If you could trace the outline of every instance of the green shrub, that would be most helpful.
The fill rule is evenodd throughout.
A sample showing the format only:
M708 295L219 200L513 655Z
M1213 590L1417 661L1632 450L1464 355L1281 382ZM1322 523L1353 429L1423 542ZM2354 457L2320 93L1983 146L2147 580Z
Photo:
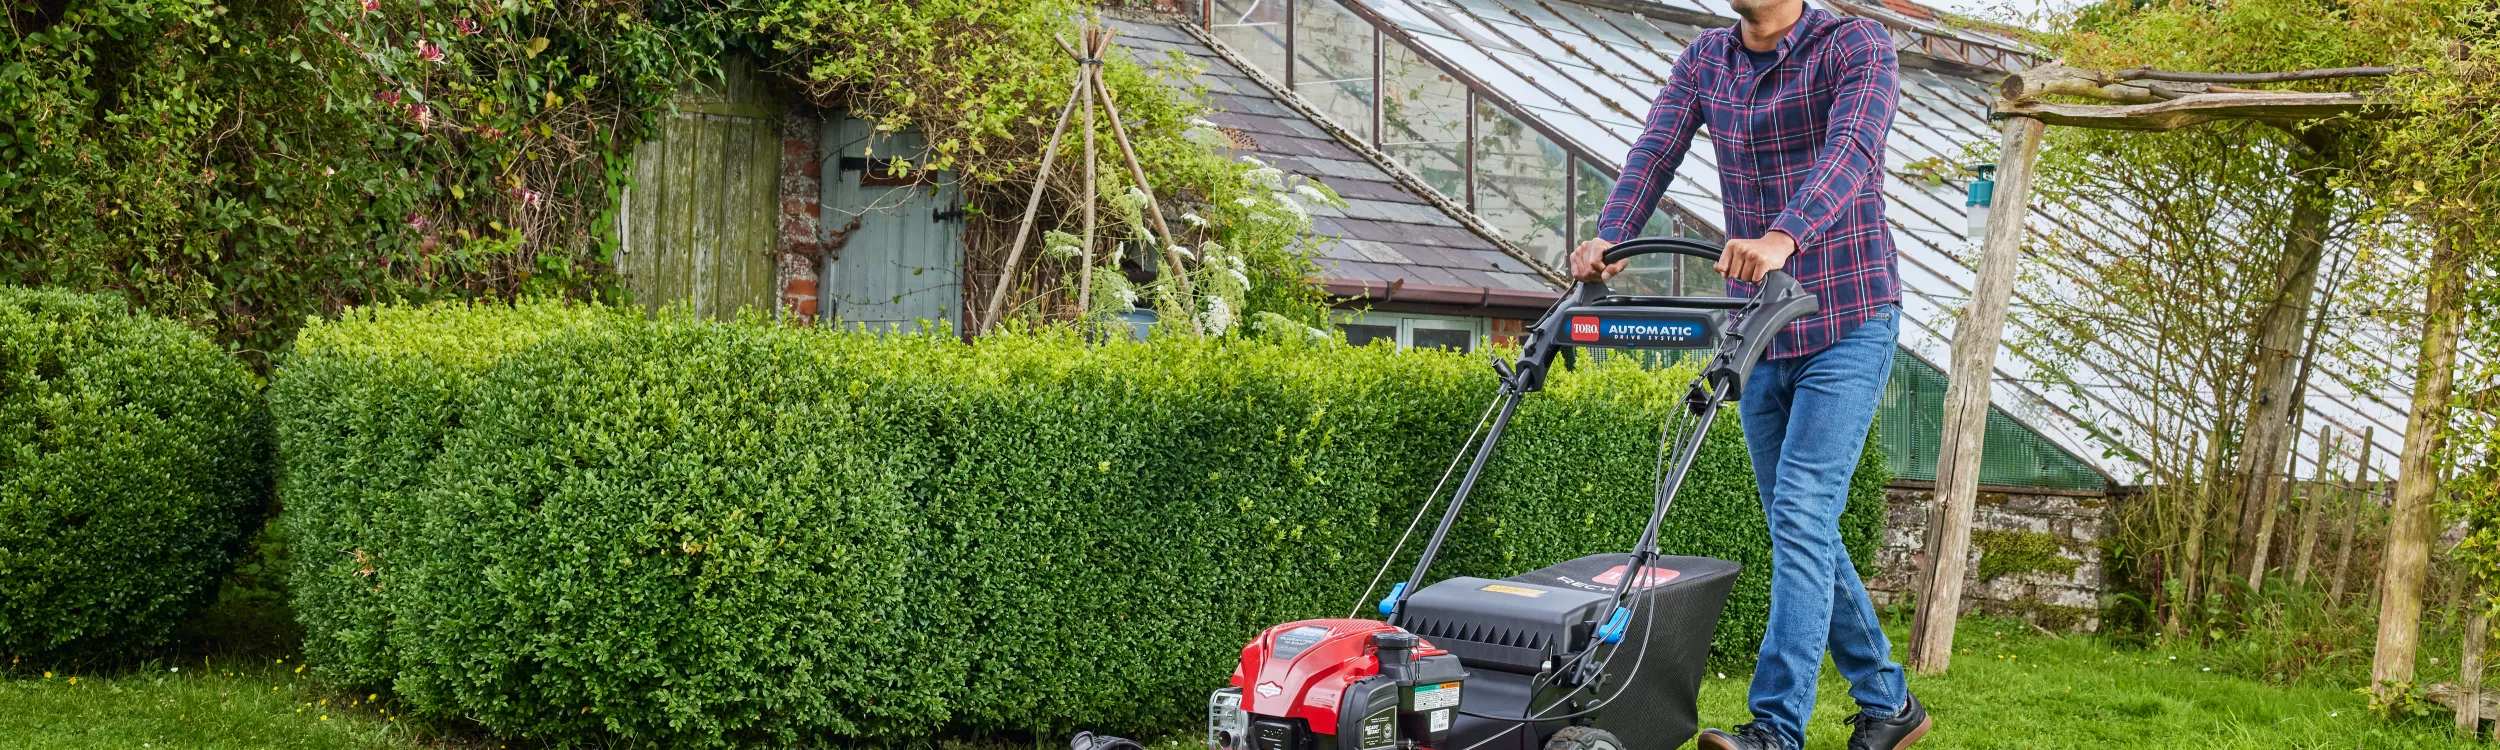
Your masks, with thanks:
M312 328L273 389L288 461L287 511L301 559L334 562L297 567L297 608L329 632L306 646L318 669L344 681L387 684L425 713L472 716L501 732L552 740L607 738L642 745L769 744L819 738L903 739L937 732L1163 728L1195 715L1253 632L1284 619L1345 615L1494 391L1489 369L1474 357L1302 343L1179 339L1087 345L1065 333L1002 333L968 346L949 338L852 334L524 304L521 308L387 309ZM1658 427L1691 370L1656 373L1618 364L1563 375L1524 407L1439 574L1501 575L1630 542L1646 509ZM1733 415L1713 438L1667 525L1670 552L1721 556L1749 566L1712 651L1724 664L1750 661L1767 597L1767 542ZM1870 558L1881 494L1856 492L1847 523L1858 560ZM472 356L447 357L413 330L446 331L481 327ZM393 487L387 502L332 487ZM418 398L429 416L383 420ZM351 447L401 444L387 461Z
M260 520L269 500L267 419L259 402L260 380L206 338L176 322L130 313L119 298L0 286L0 655L56 660L122 656L160 645L184 617L206 603L246 535Z

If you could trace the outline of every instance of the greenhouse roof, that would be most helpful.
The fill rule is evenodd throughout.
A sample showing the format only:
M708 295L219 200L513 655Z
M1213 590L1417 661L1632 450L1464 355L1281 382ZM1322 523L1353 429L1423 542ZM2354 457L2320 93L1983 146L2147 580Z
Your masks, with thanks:
M1190 10L1225 64L1254 69L1293 93L1276 98L1358 136L1496 230L1508 243L1555 267L1575 240L1593 235L1595 215L1676 55L1709 27L1733 25L1733 12L1718 0L1198 0ZM2034 51L1995 31L1953 24L1906 0L1866 4L1813 0L1833 12L1875 19L1890 28L1903 59L1898 117L1887 144L1885 184L1903 284L1901 347L1940 371L1947 368L1954 317L1975 281L1959 165L1993 152L1998 133L1988 114L1992 85L2004 69L2031 64ZM2164 406L2157 396L2133 392L2102 375L2091 358L2068 364L2081 392L2053 392L2048 371L2009 344L1997 359L1995 407L2118 481L2141 481L2137 465L2109 457L2094 431L2159 432L2125 425L2126 415ZM2322 367L2312 380L2306 431L2328 423L2355 433L2374 426L2381 469L2392 469L2406 414L2404 381L2373 390L2356 385L2365 380ZM1685 158L1649 231L1720 238L1723 218L1715 152L1704 133ZM2038 205L2028 225L2032 237L2087 241L2137 235L2123 198L2108 205ZM2010 327L2024 330L2030 298L2017 298ZM2390 350L2384 342L2328 342L2367 352ZM1675 272L1670 286L1689 288L1686 269ZM2025 285L2026 294L2056 293L2055 286ZM2329 337L2367 335L2330 329ZM2131 355L2112 351L2102 364Z

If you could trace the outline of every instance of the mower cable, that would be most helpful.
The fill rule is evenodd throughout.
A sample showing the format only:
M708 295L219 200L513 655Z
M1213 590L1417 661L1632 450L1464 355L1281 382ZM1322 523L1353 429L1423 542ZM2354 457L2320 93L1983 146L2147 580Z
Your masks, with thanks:
M1468 454L1478 435L1482 431L1501 401L1501 396L1498 392L1466 439L1424 503L1420 505L1415 515L1365 590L1357 599L1347 617L1354 618L1361 612L1364 604L1370 601L1369 596L1395 561L1421 520L1437 503L1438 495L1459 464Z

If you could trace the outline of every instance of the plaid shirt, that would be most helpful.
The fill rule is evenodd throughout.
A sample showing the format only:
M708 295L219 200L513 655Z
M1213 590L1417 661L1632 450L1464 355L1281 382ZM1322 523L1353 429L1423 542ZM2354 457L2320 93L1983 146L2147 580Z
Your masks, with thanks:
M1822 9L1810 8L1776 48L1776 61L1767 72L1754 70L1734 27L1705 31L1677 60L1648 117L1645 133L1627 155L1624 171L1599 219L1599 236L1612 242L1636 235L1660 199L1698 128L1707 125L1717 152L1728 237L1755 238L1777 229L1795 238L1798 250L1783 267L1820 301L1819 313L1792 323L1778 334L1767 357L1791 359L1821 350L1900 298L1894 245L1885 221L1881 165L1898 97L1897 58L1884 27L1871 19L1839 19ZM1730 280L1731 295L1750 296L1753 285Z

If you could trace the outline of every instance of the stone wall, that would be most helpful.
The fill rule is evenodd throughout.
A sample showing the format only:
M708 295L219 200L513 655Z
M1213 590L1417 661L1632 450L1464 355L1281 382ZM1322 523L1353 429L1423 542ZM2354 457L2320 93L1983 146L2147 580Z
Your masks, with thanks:
M818 312L818 268L822 258L823 237L820 223L821 159L817 145L822 118L811 109L795 101L780 118L778 129L782 140L781 168L778 183L780 197L777 233L780 313L802 323L812 323Z
M2108 512L2108 498L2100 494L1982 486L1979 493L1961 611L2020 618L2052 630L2096 631L2106 586L2100 542L2114 529ZM1878 606L1906 605L1924 561L1924 548L1933 495L1932 483L1901 481L1886 488L1890 505L1885 535L1874 566L1880 573L1866 584ZM1991 546L1999 557L1991 564L1984 563Z

